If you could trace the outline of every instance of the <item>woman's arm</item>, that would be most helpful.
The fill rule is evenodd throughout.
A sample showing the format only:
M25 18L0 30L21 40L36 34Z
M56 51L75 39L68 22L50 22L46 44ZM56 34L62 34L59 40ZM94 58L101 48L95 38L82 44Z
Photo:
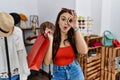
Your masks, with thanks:
M87 54L88 50L87 44L86 43L80 31L81 30L77 30L77 32L76 30L74 34L75 38L75 42L78 53L83 54Z
M48 49L44 58L44 64L48 66L51 62L52 60L52 45L53 41L50 41L50 43Z
M44 58L44 63L45 65L49 65L51 63L52 59L52 50L53 38L53 31L52 33L50 29L46 29L45 33L47 33L47 37L49 38L50 42L48 49Z
M87 44L86 43L80 31L78 26L77 15L75 11L72 11L72 16L69 18L68 23L74 30L75 42L78 53L83 54L87 54L88 50ZM72 19L72 22L70 22L70 19Z

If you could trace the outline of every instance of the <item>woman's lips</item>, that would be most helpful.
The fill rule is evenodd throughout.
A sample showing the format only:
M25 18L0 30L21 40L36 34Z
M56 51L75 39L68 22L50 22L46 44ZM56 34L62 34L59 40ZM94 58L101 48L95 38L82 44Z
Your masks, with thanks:
M64 27L64 30L67 30L67 27Z

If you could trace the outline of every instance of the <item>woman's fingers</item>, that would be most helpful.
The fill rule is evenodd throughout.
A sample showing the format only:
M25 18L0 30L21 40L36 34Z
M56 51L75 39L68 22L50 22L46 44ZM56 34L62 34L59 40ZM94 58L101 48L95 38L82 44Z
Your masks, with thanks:
M71 26L73 21L72 16L70 16L67 21L68 25Z
M48 36L53 35L53 31L51 29L47 28L46 27L44 35L46 37L50 37Z
M73 15L68 18L68 25L69 25L74 28L74 27L78 26L76 25L77 23L77 15L75 11L73 10L71 12L72 14Z
M68 23L72 23L73 20L71 15L68 19Z
M51 29L47 28L45 29L45 33L49 34L47 33L53 33L53 31Z

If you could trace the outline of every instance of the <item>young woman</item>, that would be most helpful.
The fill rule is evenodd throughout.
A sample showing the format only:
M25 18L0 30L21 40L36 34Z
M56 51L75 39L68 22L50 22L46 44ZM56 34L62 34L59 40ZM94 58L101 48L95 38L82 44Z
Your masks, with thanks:
M87 46L84 40L83 36L82 36L78 26L77 20L77 16L74 10L66 9L67 8L62 8L62 9L59 13L57 17L56 23L55 26L55 31L53 35L53 32L51 30L47 29L46 30L47 35L50 41L50 44L46 55L44 61L45 64L48 65L53 61L54 66L53 67L53 76L51 80L84 80L83 72L82 72L81 68L76 59L78 54L86 54L88 50Z

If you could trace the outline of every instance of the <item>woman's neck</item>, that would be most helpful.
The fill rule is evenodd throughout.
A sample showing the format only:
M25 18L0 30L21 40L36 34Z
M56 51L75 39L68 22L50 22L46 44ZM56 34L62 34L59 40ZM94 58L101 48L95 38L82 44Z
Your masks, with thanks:
M70 46L70 42L69 44L67 37L68 38L67 34L61 34L61 38L60 47Z
M68 38L67 33L61 33L61 40L64 40Z

